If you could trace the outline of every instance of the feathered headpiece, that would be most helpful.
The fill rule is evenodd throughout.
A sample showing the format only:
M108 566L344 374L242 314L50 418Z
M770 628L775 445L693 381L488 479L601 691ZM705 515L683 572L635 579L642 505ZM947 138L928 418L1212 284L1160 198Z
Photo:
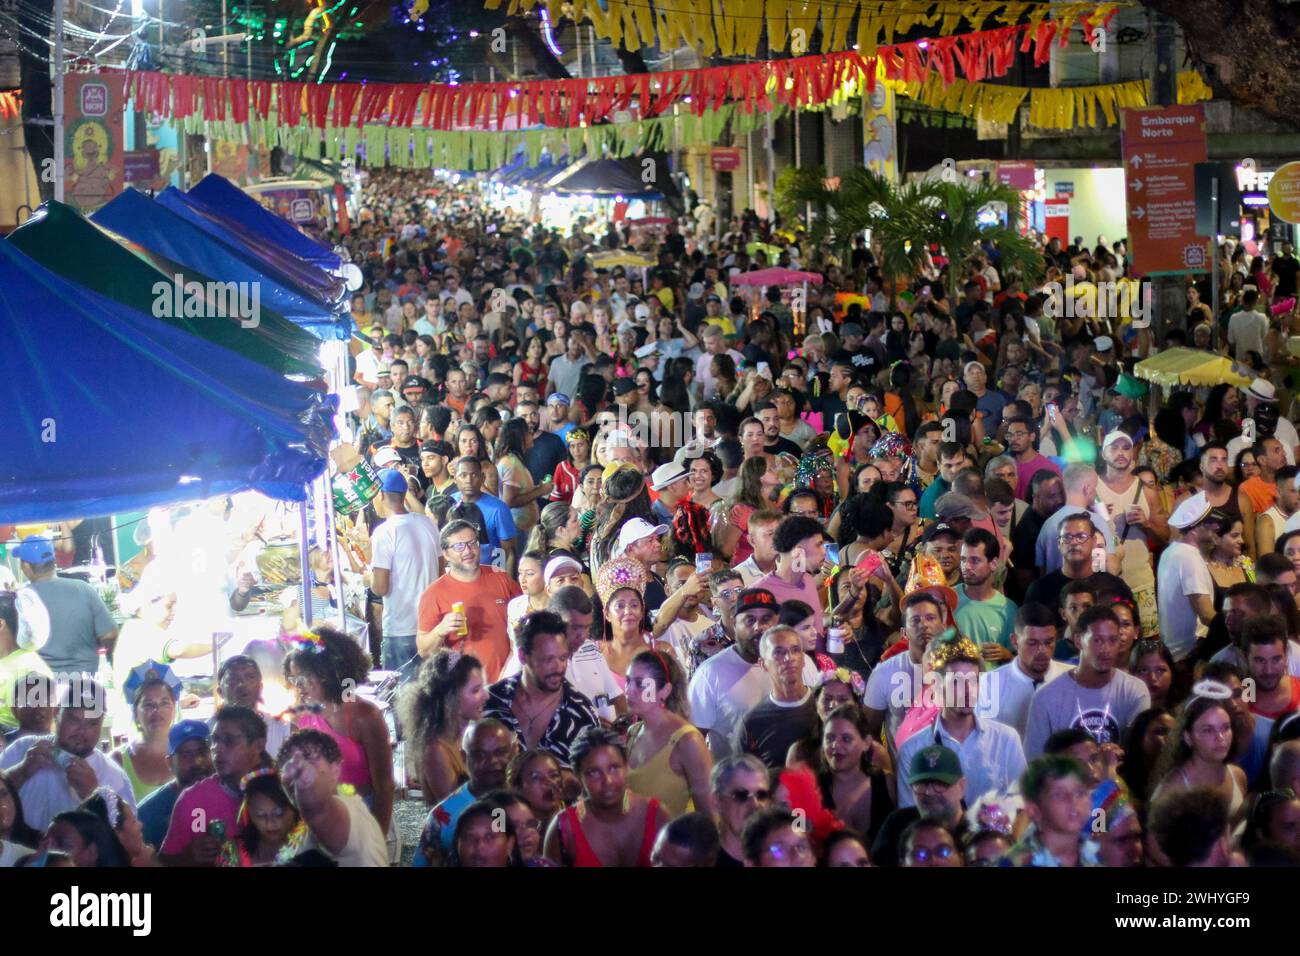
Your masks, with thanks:
M640 597L644 598L648 578L645 566L633 558L621 556L604 563L597 573L595 584L602 605L607 605L613 594L618 590L629 589L635 590Z
M886 431L870 450L869 455L871 459L888 458L898 458L902 461L899 480L915 488L917 482L916 475L916 464L910 441L903 435L898 432Z

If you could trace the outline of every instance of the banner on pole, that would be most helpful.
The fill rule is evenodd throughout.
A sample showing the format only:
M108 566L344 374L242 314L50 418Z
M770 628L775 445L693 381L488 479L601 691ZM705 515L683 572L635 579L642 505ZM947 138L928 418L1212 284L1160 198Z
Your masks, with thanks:
M96 209L123 191L125 175L123 129L125 75L69 74L64 79L64 113L65 201L87 213Z

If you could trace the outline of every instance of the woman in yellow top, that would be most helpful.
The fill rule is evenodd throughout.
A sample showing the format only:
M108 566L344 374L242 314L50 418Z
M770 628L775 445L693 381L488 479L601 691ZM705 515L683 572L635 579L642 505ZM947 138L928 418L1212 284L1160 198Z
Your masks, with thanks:
M182 684L169 668L152 661L147 661L132 671L123 688L131 701L134 721L138 736L112 753L111 758L120 765L128 778L137 804L155 791L171 782L173 775L168 756L168 741L170 729L174 720Z
M652 650L636 653L628 670L626 691L629 713L637 721L628 732L628 785L633 793L657 799L672 819L692 810L713 815L714 809L709 780L712 767L712 759L701 732L686 720L686 680L683 671L671 655Z

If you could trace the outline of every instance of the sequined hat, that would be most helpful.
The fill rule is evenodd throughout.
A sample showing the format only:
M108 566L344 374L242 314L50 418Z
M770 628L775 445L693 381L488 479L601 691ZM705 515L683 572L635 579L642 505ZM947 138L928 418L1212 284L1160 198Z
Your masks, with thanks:
M647 573L644 565L635 559L624 556L615 558L602 565L597 574L595 585L602 604L607 604L616 591L624 589L634 589L643 599L647 583Z

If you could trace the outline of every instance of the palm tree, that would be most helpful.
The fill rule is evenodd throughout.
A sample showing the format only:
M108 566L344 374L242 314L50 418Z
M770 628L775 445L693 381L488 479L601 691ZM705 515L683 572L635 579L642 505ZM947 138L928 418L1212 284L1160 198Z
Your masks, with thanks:
M905 204L910 208L905 222L895 224L905 229L907 237L914 243L937 245L944 250L950 261L947 278L947 292L951 303L957 300L964 261L982 243L992 244L999 252L999 271L1005 280L1009 275L1016 275L1029 285L1041 279L1045 265L1041 250L1013 227L1018 218L1019 193L1010 187L1000 183L972 182L963 177L955 182L925 182L915 202ZM1005 207L1008 224L982 225L978 215L989 207Z
M799 219L807 206L811 206L814 214L809 225L809 237L815 245L826 244L846 259L850 251L853 238L870 229L875 229L894 201L895 187L889 180L865 168L854 168L834 180L828 180L824 167L788 168L779 175L776 185L776 207L783 219Z
M1015 190L999 183L974 182L961 176L956 182L920 180L898 186L866 168L855 168L836 180L827 180L824 168L794 169L783 170L777 184L777 209L784 218L798 218L806 205L813 208L810 237L815 245L824 242L847 259L853 238L869 229L880 240L883 254L881 272L892 298L896 276L913 274L921 264L924 251L933 244L943 249L951 261L946 282L949 301L957 301L964 259L982 242L991 242L1000 252L999 268L1004 275L1015 273L1029 284L1041 278L1045 262L1038 248L1011 226L980 224L978 215L989 206L1004 205L1009 223L1017 221L1019 196Z

